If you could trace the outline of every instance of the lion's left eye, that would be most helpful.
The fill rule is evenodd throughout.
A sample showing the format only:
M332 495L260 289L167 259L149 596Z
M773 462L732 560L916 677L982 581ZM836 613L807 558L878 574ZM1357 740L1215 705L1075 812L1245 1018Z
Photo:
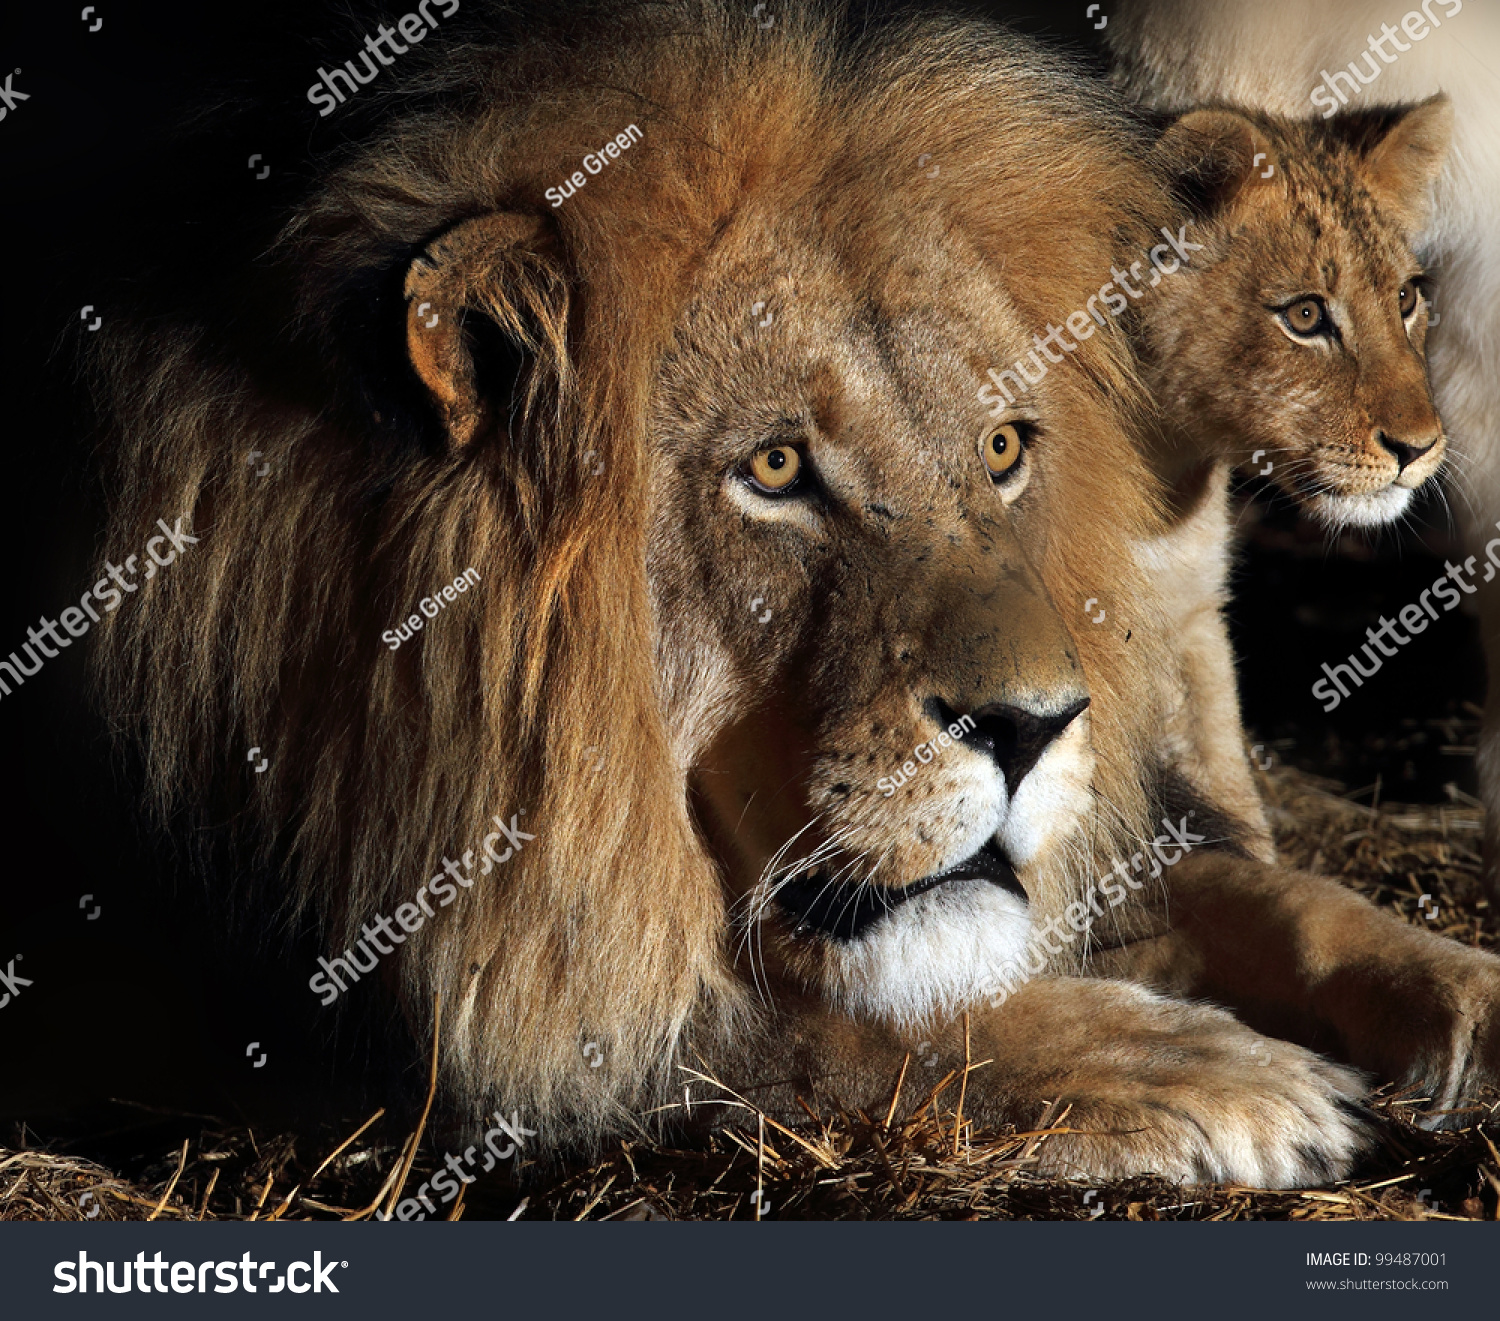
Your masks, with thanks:
M1419 287L1415 281L1406 281L1400 288L1398 294L1399 309L1403 320L1409 318L1418 306Z
M749 468L749 480L758 490L768 494L786 494L796 486L803 467L803 457L793 445L779 444L757 451L751 458Z
M1013 422L987 427L980 435L980 452L986 467L992 478L996 480L1004 479L1020 463L1025 447L1025 438L1022 428Z

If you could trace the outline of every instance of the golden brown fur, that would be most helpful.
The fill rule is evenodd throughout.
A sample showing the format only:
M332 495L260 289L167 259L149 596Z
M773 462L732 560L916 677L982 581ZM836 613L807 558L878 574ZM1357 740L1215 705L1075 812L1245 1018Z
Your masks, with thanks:
M155 808L184 834L208 826L235 864L209 875L260 873L287 920L317 920L331 953L514 812L534 838L381 966L418 1035L441 998L444 1096L460 1117L500 1104L556 1145L627 1124L699 1063L777 1109L821 1085L854 1106L876 1105L923 1038L922 1077L963 1060L962 1007L984 1067L969 1080L970 1114L1032 1124L1051 1101L1070 1106L1073 1128L1046 1148L1058 1173L1291 1181L1345 1172L1362 1140L1355 1075L1298 1047L1260 1037L1224 1011L1081 975L1100 944L1119 965L1175 939L1169 970L1189 977L1197 933L1162 926L1170 879L1141 891L1084 937L1054 944L1040 975L1002 1001L990 980L1005 954L1062 917L1170 811L1212 832L1209 805L1175 801L1156 761L1172 642L1131 548L1161 528L1149 477L1126 431L1138 390L1120 335L1096 335L1015 409L1029 434L1023 464L993 480L979 446L990 424L973 391L991 363L1013 361L1036 329L1081 306L1156 201L1128 131L1068 75L1025 46L973 27L938 22L861 38L788 14L769 37L738 10L683 4L594 18L565 45L542 35L444 60L424 85L446 109L408 112L326 178L286 224L274 267L297 331L263 359L184 323L120 332L95 364L110 420L111 544L134 544L158 516L185 516L202 543L110 620L97 661L104 708L144 761ZM746 467L771 444L798 449L820 485L783 500L750 487ZM379 632L472 564L482 583L393 653ZM973 714L983 739L947 746L896 794L878 786L950 713ZM643 138L556 209L544 191L631 122ZM843 881L838 903L890 906L856 939L824 934L817 899ZM996 839L1010 856L976 875L918 886ZM1492 1080L1496 1060L1455 1048L1461 1084ZM1172 871L1240 876L1200 849ZM1465 975L1435 940L1422 947L1439 974ZM500 367L518 344L525 356L513 389ZM277 465L266 482L245 461L253 447ZM260 776L243 759L254 744L274 760ZM1110 600L1106 623L1084 613L1089 596Z

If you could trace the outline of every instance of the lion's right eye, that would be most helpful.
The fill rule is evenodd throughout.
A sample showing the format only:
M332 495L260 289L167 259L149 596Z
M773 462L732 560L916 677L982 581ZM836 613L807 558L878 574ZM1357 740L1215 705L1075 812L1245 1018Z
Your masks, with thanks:
M753 486L766 494L786 494L796 485L803 466L802 456L794 446L787 444L779 444L757 451L751 458L748 475Z

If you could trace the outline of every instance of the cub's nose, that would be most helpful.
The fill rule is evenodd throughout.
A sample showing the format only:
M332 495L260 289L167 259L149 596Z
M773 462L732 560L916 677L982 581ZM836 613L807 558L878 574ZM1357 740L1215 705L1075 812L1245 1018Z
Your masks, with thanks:
M1051 711L1001 703L986 704L969 713L960 713L940 698L930 697L923 706L926 714L945 729L958 722L966 731L961 740L965 746L992 759L1003 775L1008 792L1013 798L1024 779L1047 749L1089 705L1088 696L1080 696Z
M1397 440L1383 431L1377 431L1376 438L1380 445L1395 457L1402 473L1413 463L1431 451L1441 437L1435 437L1426 440L1408 441Z

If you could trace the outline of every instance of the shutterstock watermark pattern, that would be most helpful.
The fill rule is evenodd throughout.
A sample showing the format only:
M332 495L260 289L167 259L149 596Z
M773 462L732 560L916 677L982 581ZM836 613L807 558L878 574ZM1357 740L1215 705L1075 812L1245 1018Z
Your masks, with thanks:
M403 1199L396 1207L394 1216L376 1210L376 1218L384 1222L393 1219L405 1222L426 1220L428 1213L436 1213L437 1209L428 1195L429 1188L440 1194L441 1203L447 1205L459 1195L461 1184L474 1183L477 1176L465 1174L459 1159L451 1153L444 1153L444 1168L422 1183L413 1197ZM492 1116L496 1125L485 1133L481 1147L469 1145L462 1158L462 1165L472 1169L477 1151L483 1149L486 1154L480 1173L488 1172L497 1164L519 1154L525 1137L536 1137L536 1131L523 1126L513 1109L509 1122L500 1110L496 1110ZM507 1137L511 1139L503 1151L496 1151L492 1141L497 1137ZM455 1174L460 1182L454 1183Z
M32 986L33 982L21 976L16 972L15 963L24 956L17 954L8 964L4 972L0 972L0 987L4 988L0 996L0 1009L7 1007L15 996L19 996L22 987Z
M338 84L343 83L349 97L375 79L383 69L396 63L393 57L406 54L414 44L420 43L438 25L429 9L435 4L443 9L442 18L451 18L460 8L459 0L421 0L415 12L406 14L396 21L395 29L379 24L376 37L364 37L364 50L359 53L359 66L353 58L330 70L320 67L318 71L319 80L307 90L307 100L319 108L319 117L326 117L348 98ZM397 40L397 29L405 41L406 45Z
M458 887L471 888L474 851L465 851L460 863L443 856L443 871L420 887L412 901L397 906L395 920L405 934L399 934L392 928L392 919L384 914L362 926L362 939L331 960L319 956L321 971L309 978L309 989L319 994L322 1006L331 1005L345 989L344 977L354 983L375 970L380 958L395 951L382 943L383 938L401 944L436 914L429 901L429 892L439 898L439 908L450 906L458 895ZM508 826L499 815L492 818L498 829L484 838L482 849L485 857L479 874L488 875L496 863L505 863L537 837L519 829L518 819L525 809L511 816ZM502 854L495 852L494 846L502 837L510 842ZM360 950L368 961L367 967L355 955Z
M21 92L15 89L12 80L22 72L19 68L6 76L0 87L0 121L4 120L9 112L18 108L18 102L30 100L30 94Z
M99 602L106 614L115 611L125 598L124 594L137 591L141 583L133 581L138 556L131 555L121 567L106 560L104 576L80 598L79 605L65 608L56 621L43 616L39 624L28 629L29 641L0 660L0 698L11 694L10 682L19 686L39 672L45 660L58 657L61 648L71 646L72 640L83 637L100 618L90 602ZM183 518L178 518L172 528L163 519L156 522L162 534L150 538L145 545L149 559L143 578L150 581L159 569L173 563L178 553L200 539L182 531ZM162 542L169 542L173 549L163 557L155 548ZM59 649L53 650L39 635L44 634ZM57 630L60 623L69 636L64 638ZM21 652L32 662L29 669L21 658Z

